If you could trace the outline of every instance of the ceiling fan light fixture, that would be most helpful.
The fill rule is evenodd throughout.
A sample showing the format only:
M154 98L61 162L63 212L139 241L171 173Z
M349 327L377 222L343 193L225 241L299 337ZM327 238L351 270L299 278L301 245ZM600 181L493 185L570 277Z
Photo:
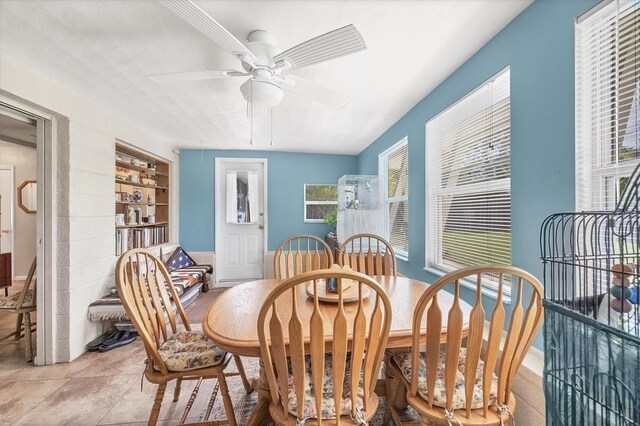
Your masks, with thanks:
M240 86L241 93L247 103L253 106L258 106L270 108L278 105L281 101L284 95L283 91L276 83L258 79L249 79Z

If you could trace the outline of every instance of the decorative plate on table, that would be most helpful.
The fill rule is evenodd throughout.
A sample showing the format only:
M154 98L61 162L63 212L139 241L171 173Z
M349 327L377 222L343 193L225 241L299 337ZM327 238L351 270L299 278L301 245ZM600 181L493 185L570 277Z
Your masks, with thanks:
M143 193L141 189L134 189L132 195L134 203L135 202L141 202L143 197Z
M317 281L318 300L322 302L335 303L339 303L339 294L327 290L327 282L323 278ZM358 292L358 283L351 280L343 279L343 301L346 303L359 301ZM362 284L362 295L363 299L367 298L371 292L370 288L366 285ZM307 295L311 298L315 296L313 283L310 283L306 288Z

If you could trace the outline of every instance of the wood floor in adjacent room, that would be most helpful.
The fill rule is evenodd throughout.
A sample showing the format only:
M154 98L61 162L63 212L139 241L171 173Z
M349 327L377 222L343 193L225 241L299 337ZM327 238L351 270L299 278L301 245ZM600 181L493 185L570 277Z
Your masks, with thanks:
M84 354L72 362L47 366L35 367L24 360L24 341L6 340L0 343L0 425L101 425L146 425L157 387L142 379L146 355L142 343L139 339L134 343L105 353L93 352ZM544 401L540 377L523 367L513 385L518 401L516 420L519 426L544 426ZM174 425L178 423L195 383L191 381L183 383L180 401L172 403L174 381L168 385L159 419L161 425ZM257 394L245 395L239 377L230 377L228 381L238 425L244 425L256 403ZM214 290L199 296L198 300L185 310L193 328L199 328L206 311L221 290ZM203 385L187 421L194 422L204 412L210 394L217 391L216 380L208 380ZM15 326L15 315L0 312L0 336L12 331ZM250 379L258 376L258 362L254 359L242 358L247 375ZM221 398L218 394L211 419L224 417ZM382 417L381 413L369 424L378 425ZM232 361L229 366L229 372L236 369ZM15 286L11 292L19 290ZM141 392L141 379L144 387Z

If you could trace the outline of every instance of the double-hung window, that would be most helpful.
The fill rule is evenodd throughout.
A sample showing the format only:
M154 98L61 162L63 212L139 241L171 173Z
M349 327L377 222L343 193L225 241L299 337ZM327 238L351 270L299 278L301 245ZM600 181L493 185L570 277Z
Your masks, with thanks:
M409 192L408 163L408 140L406 137L379 155L379 168L383 183L385 206L385 231L387 239L395 251L396 255L406 259L409 253L408 234L408 198Z
M323 223L326 215L337 211L337 203L338 197L337 185L333 184L305 184L304 189L304 223Z
M601 210L613 210L631 173L640 161L640 2L627 0L603 3L579 18L576 25L576 206L578 211Z
M511 200L510 177L510 70L507 68L426 123L427 200L426 211L426 263L428 268L446 272L467 266L490 263L510 264L511 260ZM495 283L487 282L488 286L495 288Z

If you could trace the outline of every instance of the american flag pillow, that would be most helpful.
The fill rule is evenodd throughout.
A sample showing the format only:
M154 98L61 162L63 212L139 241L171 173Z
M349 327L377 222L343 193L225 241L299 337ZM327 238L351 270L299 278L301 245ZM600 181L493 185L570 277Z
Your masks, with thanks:
M181 247L177 247L165 263L169 272L171 272L177 269L186 267L196 265L196 263Z

